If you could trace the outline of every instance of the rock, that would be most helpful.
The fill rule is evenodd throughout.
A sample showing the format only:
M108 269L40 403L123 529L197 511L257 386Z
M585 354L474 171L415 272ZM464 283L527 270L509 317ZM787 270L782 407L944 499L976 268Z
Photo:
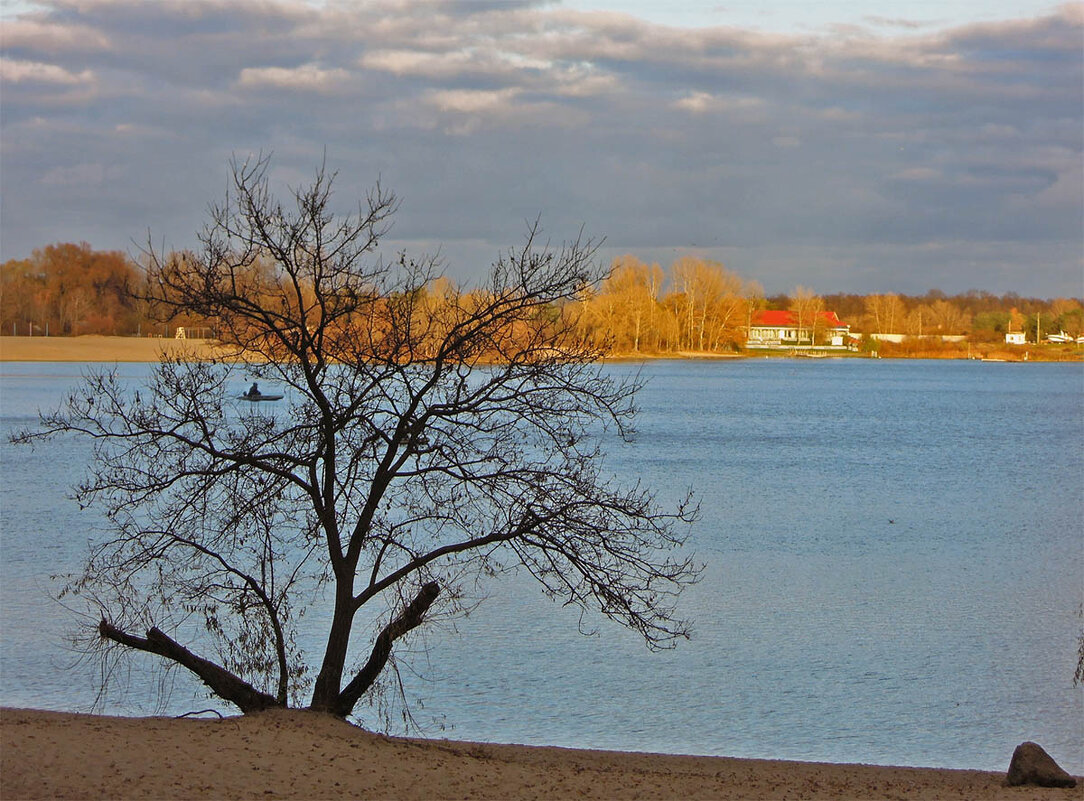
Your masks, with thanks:
M1007 772L1006 781L1007 786L1034 785L1046 787L1076 787L1076 780L1060 767L1041 746L1033 742L1024 742L1015 749Z

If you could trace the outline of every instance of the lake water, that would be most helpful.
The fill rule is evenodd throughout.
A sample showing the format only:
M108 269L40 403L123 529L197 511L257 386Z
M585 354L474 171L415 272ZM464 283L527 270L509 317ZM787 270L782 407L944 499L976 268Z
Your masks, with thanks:
M646 365L636 444L610 448L610 469L629 481L639 477L671 501L692 487L701 501L702 517L691 533L691 549L708 565L703 581L683 597L683 612L696 623L693 639L666 653L649 653L631 633L605 624L590 638L577 633L578 616L545 600L526 578L504 580L470 618L431 630L402 674L416 718L428 734L460 739L630 750L1002 770L1019 741L1037 740L1069 771L1084 773L1084 688L1072 686L1084 591L1084 364L752 359L722 362L653 362ZM100 523L65 497L87 466L89 446L68 441L16 449L0 443L0 705L85 710L95 704L97 673L64 644L74 616L51 599L50 575L75 568ZM50 405L79 378L80 365L0 363L0 425L4 433L33 421L36 407ZM126 687L99 701L99 709L116 714L181 713L214 705L182 675L162 689L137 661ZM145 375L147 365L121 365L123 376Z

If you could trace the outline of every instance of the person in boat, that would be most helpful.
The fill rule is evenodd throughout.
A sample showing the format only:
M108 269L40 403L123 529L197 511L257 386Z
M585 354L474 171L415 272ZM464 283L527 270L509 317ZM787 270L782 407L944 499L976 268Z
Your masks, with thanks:
M256 397L262 394L259 389L257 382L254 382L249 389L245 394L245 397Z

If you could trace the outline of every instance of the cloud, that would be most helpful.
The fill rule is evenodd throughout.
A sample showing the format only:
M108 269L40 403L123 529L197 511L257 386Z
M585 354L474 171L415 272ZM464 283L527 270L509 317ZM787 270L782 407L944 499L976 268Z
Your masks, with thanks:
M1075 3L1034 18L930 30L908 19L905 10L845 31L782 35L719 27L689 29L653 24L624 13L576 11L554 3L457 0L304 3L290 0L50 0L38 11L5 21L2 79L3 258L18 257L43 244L78 236L101 248L123 247L151 226L179 247L189 245L207 202L219 195L229 154L272 150L279 186L303 179L323 156L340 171L339 198L357 197L378 174L405 199L395 230L399 242L447 242L446 253L462 252L468 271L481 269L483 243L494 253L515 241L525 220L539 215L558 236L586 225L619 251L675 253L694 245L725 257L729 266L777 291L804 268L785 259L804 259L833 284L808 274L800 283L858 291L877 282L847 251L902 265L906 256L931 287L950 262L969 286L985 286L982 272L991 252L1037 253L1051 265L1041 275L1053 294L1080 294L1082 122L1084 13ZM882 275L887 291L899 271Z
M740 113L760 111L766 106L765 102L762 98L738 96L717 95L701 91L695 91L673 103L675 108L694 114L717 113Z
M38 62L16 60L0 57L0 81L13 84L28 83L49 84L63 86L87 85L94 82L94 73L90 70L83 70L77 74L56 65Z
M324 69L312 64L305 64L295 68L272 67L247 67L242 69L237 83L241 88L278 89L295 92L331 93L349 82L352 76L347 70L339 68L331 69Z
M456 90L434 91L427 96L427 102L443 111L470 114L500 111L507 108L511 102L519 92L515 89L504 89L492 91L482 90Z
M4 49L10 52L22 50L38 52L45 56L52 54L58 55L66 53L98 53L107 52L113 49L112 38L104 31L89 25L85 25L54 19L47 23L37 19L4 20Z
M429 78L443 78L454 77L472 69L476 62L475 58L468 52L461 51L455 52L436 53L407 49L377 50L365 53L359 61L360 66L366 69L390 72L399 75L408 75Z

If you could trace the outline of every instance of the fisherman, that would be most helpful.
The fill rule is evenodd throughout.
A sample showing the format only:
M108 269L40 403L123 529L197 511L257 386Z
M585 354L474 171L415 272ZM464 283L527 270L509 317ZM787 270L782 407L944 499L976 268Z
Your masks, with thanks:
M245 397L255 397L260 395L261 393L258 387L258 383L254 382L249 389L245 394Z

